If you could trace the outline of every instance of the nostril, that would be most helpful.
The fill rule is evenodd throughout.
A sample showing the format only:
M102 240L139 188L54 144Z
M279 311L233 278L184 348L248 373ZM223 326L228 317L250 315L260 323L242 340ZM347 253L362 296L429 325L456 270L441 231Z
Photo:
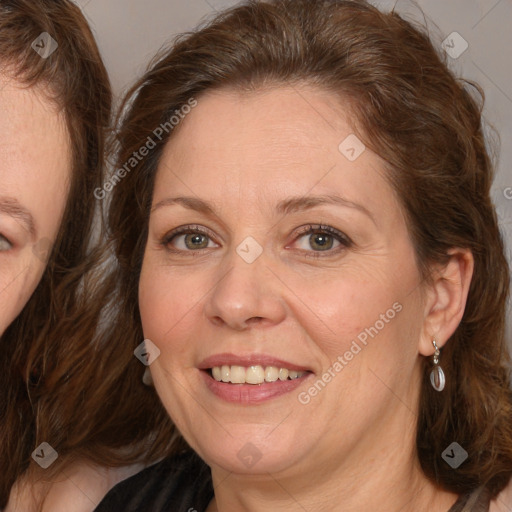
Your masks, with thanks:
M252 317L247 320L246 319L246 323L259 323L265 319L262 317Z

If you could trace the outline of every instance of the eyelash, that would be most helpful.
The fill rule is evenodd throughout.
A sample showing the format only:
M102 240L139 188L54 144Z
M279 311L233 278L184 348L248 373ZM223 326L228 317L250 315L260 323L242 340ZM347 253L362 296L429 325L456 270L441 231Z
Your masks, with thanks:
M301 228L297 234L297 238L302 238L303 236L315 234L327 234L331 236L339 242L340 246L335 249L323 251L305 251L304 254L306 258L319 258L334 255L352 246L353 242L348 236L332 227L324 225L309 225Z
M315 234L328 234L337 240L341 245L337 249L322 251L313 251L301 250L306 257L319 258L333 255L352 246L353 242L350 238L341 232L329 226L323 225L307 225L300 229L297 234L296 239L302 238L303 236ZM167 250L172 253L181 254L184 252L191 253L192 256L199 256L204 249L190 250L175 249L170 246L173 239L181 235L194 234L198 234L213 238L208 231L203 229L199 226L184 226L166 234L160 243Z
M189 254L194 257L201 255L201 250L191 250L185 251L181 249L177 249L171 248L170 244L173 239L174 238L181 235L194 234L198 234L207 236L213 238L208 231L203 229L198 226L189 225L184 227L178 228L165 235L161 241L161 245L167 250L172 253L179 254L183 254L183 252L191 253Z

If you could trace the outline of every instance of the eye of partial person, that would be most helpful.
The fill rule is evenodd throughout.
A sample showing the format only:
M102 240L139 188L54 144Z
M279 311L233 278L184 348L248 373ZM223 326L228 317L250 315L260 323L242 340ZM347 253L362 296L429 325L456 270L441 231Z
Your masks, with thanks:
M7 238L6 238L2 235L0 235L0 251L4 252L9 250L12 249L12 245Z

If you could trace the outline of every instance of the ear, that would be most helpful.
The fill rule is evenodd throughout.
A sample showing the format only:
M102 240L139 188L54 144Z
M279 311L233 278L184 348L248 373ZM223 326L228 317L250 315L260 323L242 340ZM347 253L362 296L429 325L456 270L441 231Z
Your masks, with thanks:
M446 265L433 269L433 282L429 285L426 293L424 321L419 346L419 352L426 357L434 354L433 338L438 346L442 347L455 331L460 323L464 313L474 268L474 259L470 249L453 249L448 252L450 259Z

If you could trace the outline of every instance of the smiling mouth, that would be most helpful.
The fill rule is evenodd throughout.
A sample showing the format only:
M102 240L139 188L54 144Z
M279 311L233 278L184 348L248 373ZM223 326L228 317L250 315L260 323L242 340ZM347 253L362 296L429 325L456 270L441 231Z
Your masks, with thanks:
M251 384L253 385L298 379L312 372L306 371L300 371L290 370L286 368L274 366L268 366L254 365L246 367L235 365L223 365L210 368L208 372L212 378L219 382L231 384Z

